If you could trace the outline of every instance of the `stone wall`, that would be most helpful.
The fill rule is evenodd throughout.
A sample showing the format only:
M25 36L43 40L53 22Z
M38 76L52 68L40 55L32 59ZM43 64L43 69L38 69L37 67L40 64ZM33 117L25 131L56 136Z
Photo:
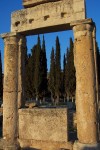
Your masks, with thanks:
M37 5L34 7L29 8L18 11L12 13L11 24L11 32L15 32L15 31L23 33L25 33L25 35L36 34L44 33L48 32L59 31L70 29L70 22L77 20L85 19L85 5L84 0L59 0L61 1L56 0L53 1L48 3L44 3L39 5ZM32 2L34 1L30 1L28 2ZM35 1L34 2L35 4Z
M24 140L32 140L41 141L58 142L67 142L68 140L68 130L67 119L68 121L67 114L67 108L47 108L49 109L43 108L44 109L37 108L33 108L35 109L20 109L19 112L19 139Z

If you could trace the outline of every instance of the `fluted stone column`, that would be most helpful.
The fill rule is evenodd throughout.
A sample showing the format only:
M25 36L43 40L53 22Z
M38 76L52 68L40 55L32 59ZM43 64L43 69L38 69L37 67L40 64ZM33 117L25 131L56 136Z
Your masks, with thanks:
M95 64L94 56L94 52L93 37L92 35L94 27L92 24L92 22L88 23L83 21L83 24L82 22L77 24L77 23L73 25L74 36L75 40L74 47L74 59L76 71L76 100L77 120L77 126L78 140L79 141L74 144L74 150L90 150L91 148L95 150L100 149L99 144L97 144L98 140L98 129L97 124L98 126L97 119L97 103L96 84Z
M19 44L18 59L18 108L20 108L24 107L25 103L25 63L26 49L26 38L24 36L20 36Z
M17 129L18 111L17 105L18 91L18 43L19 39L17 35L15 34L5 34L4 36L3 34L4 42L4 78L3 95L3 137L5 140L4 149L11 150L13 150L17 149L18 144L17 141Z

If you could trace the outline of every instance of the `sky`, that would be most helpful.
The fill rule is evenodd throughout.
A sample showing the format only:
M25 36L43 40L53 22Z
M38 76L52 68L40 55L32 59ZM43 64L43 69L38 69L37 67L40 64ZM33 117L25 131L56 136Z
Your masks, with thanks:
M11 17L11 13L14 11L18 10L23 9L22 2L22 0L0 0L0 34L3 33L10 32ZM56 36L59 36L61 47L61 63L63 60L63 56L66 51L66 50L69 45L69 38L72 37L73 39L73 32L71 31L62 31L64 32L59 32L46 34L44 35L46 44L46 49L48 64L48 70L50 66L50 55L52 47L52 46L55 47L55 44ZM87 18L92 18L93 20L96 24L97 31L96 36L99 47L100 47L100 0L86 0L86 4ZM36 44L37 40L37 36L29 36L28 38L27 36L27 40L28 54L30 51L34 44ZM2 61L3 63L4 57L4 44L2 39L0 39L0 48L2 56ZM43 35L41 35L40 34L41 40ZM4 63L1 64L3 64L4 67Z

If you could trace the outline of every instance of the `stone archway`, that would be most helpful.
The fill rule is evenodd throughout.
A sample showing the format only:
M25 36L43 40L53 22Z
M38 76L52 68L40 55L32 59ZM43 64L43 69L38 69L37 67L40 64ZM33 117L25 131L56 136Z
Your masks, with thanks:
M4 82L3 101L3 105L4 109L3 114L3 137L7 143L6 148L17 149L18 132L18 128L17 124L18 120L18 111L17 102L19 98L19 107L21 107L24 96L23 80L24 72L23 74L24 68L23 62L24 58L24 54L23 52L26 45L25 40L25 36L28 35L42 33L52 32L73 29L74 33L75 40L74 59L76 71L76 100L78 127L78 142L74 144L74 150L83 149L87 147L91 147L95 149L99 149L98 142L98 135L97 124L98 126L97 117L97 104L96 81L96 72L95 65L94 48L95 42L93 42L93 35L95 27L94 23L93 23L92 19L86 19L85 10L85 4L84 0L40 0L36 1L32 0L28 1L29 0L23 0L23 4L25 7L25 9L12 13L11 29L11 33L2 34L2 38L4 38L5 47L4 62L5 65L4 70Z

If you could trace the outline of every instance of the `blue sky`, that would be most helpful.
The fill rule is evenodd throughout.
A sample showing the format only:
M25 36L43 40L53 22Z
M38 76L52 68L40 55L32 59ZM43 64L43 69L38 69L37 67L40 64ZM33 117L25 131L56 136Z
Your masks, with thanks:
M22 4L22 0L0 0L0 34L3 33L10 32L11 12L22 9L23 8ZM69 45L69 37L73 37L73 32L71 31L66 31L64 32L55 33L45 34L46 45L47 53L48 64L48 68L49 68L50 60L50 55L52 46L56 47L55 46L55 39L58 34L60 40L61 46L61 60L62 62L63 55L66 50L66 49ZM87 18L92 18L95 23L96 23L97 31L97 41L100 48L100 15L99 17L100 11L99 13L100 7L100 0L86 0L87 16ZM28 50L29 52L32 47L37 41L37 36L30 36L32 37L28 37L27 40L27 41ZM3 60L3 56L4 48L3 41L4 40L0 39L0 48L2 55L2 62ZM42 34L41 37L42 39Z

